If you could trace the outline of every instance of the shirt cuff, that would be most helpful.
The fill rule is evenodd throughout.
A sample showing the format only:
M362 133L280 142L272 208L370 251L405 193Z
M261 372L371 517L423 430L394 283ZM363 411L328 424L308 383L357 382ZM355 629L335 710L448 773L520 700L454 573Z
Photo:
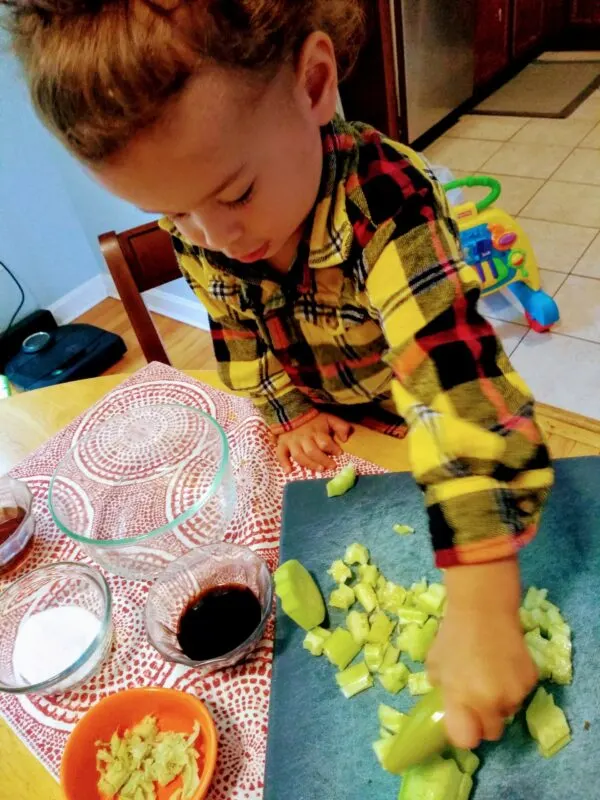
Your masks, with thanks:
M548 495L552 479L552 468L537 471L537 488L511 488L506 484L498 482L495 488L475 493L457 494L438 502L428 502L428 513L436 566L440 568L486 563L514 556L517 552L534 538L538 528L542 507ZM426 491L426 498L431 501L430 486Z
M268 398L267 402L257 404L262 415L273 434L277 435L294 430L318 416L320 412L307 398L303 393L296 389L292 389L280 398Z

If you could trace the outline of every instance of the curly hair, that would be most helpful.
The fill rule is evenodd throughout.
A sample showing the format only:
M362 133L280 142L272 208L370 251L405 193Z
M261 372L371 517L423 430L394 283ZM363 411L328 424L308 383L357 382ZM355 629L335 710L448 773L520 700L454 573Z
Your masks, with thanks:
M341 76L350 71L360 46L363 28L362 0L0 0L8 9L6 25L11 33L13 48L22 65L34 108L46 126L81 160L91 163L103 161L120 150L136 133L158 121L166 105L176 97L195 73L208 64L266 73L296 56L307 36L317 30L326 32L334 42Z

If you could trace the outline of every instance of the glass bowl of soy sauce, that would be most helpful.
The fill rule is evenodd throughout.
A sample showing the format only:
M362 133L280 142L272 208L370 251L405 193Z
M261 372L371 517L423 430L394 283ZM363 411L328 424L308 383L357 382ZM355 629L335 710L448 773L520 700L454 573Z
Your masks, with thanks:
M145 611L146 632L150 643L166 660L201 669L207 673L235 665L246 658L259 645L273 605L273 580L267 564L249 548L222 542L196 548L175 561L165 569L150 588Z

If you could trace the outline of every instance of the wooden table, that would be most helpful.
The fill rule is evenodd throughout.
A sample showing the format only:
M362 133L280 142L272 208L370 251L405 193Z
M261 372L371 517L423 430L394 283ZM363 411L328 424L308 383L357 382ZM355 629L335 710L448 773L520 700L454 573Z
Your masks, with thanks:
M112 375L58 386L19 395L0 402L0 475L11 468L125 379L127 375ZM61 800L62 794L53 778L4 723L0 719L0 800ZM538 408L538 416L549 441L553 457L570 457L600 454L600 422L588 418L540 404ZM376 463L385 468L400 471L409 469L406 443L360 428L352 436L346 448L351 453ZM199 371L187 373L213 386L222 388L215 372Z

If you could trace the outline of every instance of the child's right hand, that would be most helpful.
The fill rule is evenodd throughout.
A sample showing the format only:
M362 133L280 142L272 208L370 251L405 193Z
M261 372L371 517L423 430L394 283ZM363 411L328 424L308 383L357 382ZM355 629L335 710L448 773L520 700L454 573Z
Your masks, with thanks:
M277 453L278 459L287 475L293 470L292 460L300 466L318 472L336 467L332 456L341 455L342 451L334 437L338 438L342 442L346 442L352 431L352 426L347 422L331 414L321 413L308 422L292 431L279 435L277 442Z

